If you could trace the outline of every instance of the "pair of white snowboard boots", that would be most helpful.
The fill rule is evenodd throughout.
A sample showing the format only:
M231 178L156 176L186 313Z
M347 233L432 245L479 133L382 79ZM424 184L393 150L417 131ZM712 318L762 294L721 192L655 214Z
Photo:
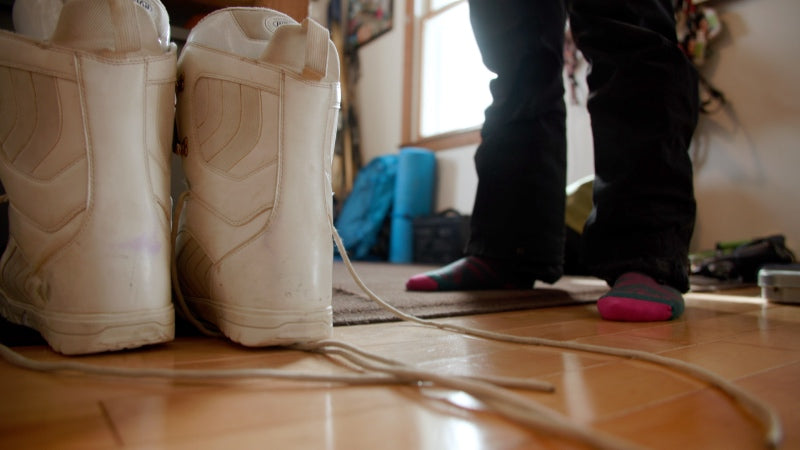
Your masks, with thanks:
M32 31L0 32L0 174L9 202L9 242L0 262L0 314L9 321L37 329L53 349L65 354L96 353L170 341L175 335L171 287L180 290L193 315L215 326L232 340L252 347L316 341L331 334L331 273L332 267L330 166L339 105L339 58L325 28L309 19L300 24L284 14L264 8L227 8L208 15L192 30L178 61L176 46L170 43L166 9L156 0L65 0L51 29L24 10L19 15ZM173 219L170 197L170 151L176 114L177 93L177 139L189 190Z

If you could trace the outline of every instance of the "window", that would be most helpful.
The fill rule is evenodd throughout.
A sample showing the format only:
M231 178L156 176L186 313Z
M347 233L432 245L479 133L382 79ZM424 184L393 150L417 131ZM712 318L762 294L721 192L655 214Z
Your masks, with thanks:
M411 60L415 62L405 76L415 77L410 83L407 79L406 88L411 87L412 94L405 94L411 103L407 116L411 123L406 127L407 133L406 140L412 142L427 141L438 136L458 134L473 129L468 139L477 143L477 135L474 131L483 123L485 108L492 102L488 84L496 76L483 65L469 20L469 9L467 0L405 0L414 6L407 5L407 11L413 11L415 27L406 30L407 45L414 48L417 53ZM419 44L413 47L412 41Z

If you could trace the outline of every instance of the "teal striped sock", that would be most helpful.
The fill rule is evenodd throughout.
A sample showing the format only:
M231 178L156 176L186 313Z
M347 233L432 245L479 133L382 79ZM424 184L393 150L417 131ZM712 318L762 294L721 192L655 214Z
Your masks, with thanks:
M598 301L597 306L601 316L604 320L638 322L663 321L674 319L680 316L684 310L684 300L682 294L672 287L658 283L652 278L644 274L633 272L628 272L619 277L609 292L602 296Z
M477 256L467 256L439 269L415 275L408 280L406 284L407 290L416 291L456 291L502 289L529 289L533 287L534 280L532 276L502 270L501 265Z

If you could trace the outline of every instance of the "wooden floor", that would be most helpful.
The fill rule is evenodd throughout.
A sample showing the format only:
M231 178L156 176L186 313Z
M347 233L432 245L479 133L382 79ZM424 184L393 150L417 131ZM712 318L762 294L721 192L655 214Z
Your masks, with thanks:
M453 392L408 386L376 386L360 387L268 380L202 381L122 378L30 372L0 361L0 448L129 448L424 449L583 448L578 444L528 429L480 407L471 397ZM584 424L646 448L673 449L737 449L762 448L762 431L757 423L718 391L686 376L650 364L603 356L485 341L403 323L337 327L335 337L388 357L400 359L426 369L455 374L488 374L533 377L554 383L557 392L523 394ZM800 307L764 304L755 289L738 295L690 294L684 318L670 323L640 324L601 322L593 305L454 318L447 322L523 335L642 350L697 364L713 371L771 405L781 416L785 435L783 448L800 449ZM345 371L324 357L286 350L242 348L224 341L207 338L181 338L169 344L135 351L68 359L54 354L45 347L16 347L22 354L41 360L69 360L107 366L170 368L232 368L265 367L333 373Z

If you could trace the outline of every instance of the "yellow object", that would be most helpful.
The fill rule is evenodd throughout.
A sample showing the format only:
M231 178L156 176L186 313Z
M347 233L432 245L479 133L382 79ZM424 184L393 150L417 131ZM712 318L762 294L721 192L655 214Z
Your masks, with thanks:
M589 175L570 184L566 189L567 192L565 214L565 221L566 225L581 235L585 223L591 212L593 204L593 185L594 175Z

